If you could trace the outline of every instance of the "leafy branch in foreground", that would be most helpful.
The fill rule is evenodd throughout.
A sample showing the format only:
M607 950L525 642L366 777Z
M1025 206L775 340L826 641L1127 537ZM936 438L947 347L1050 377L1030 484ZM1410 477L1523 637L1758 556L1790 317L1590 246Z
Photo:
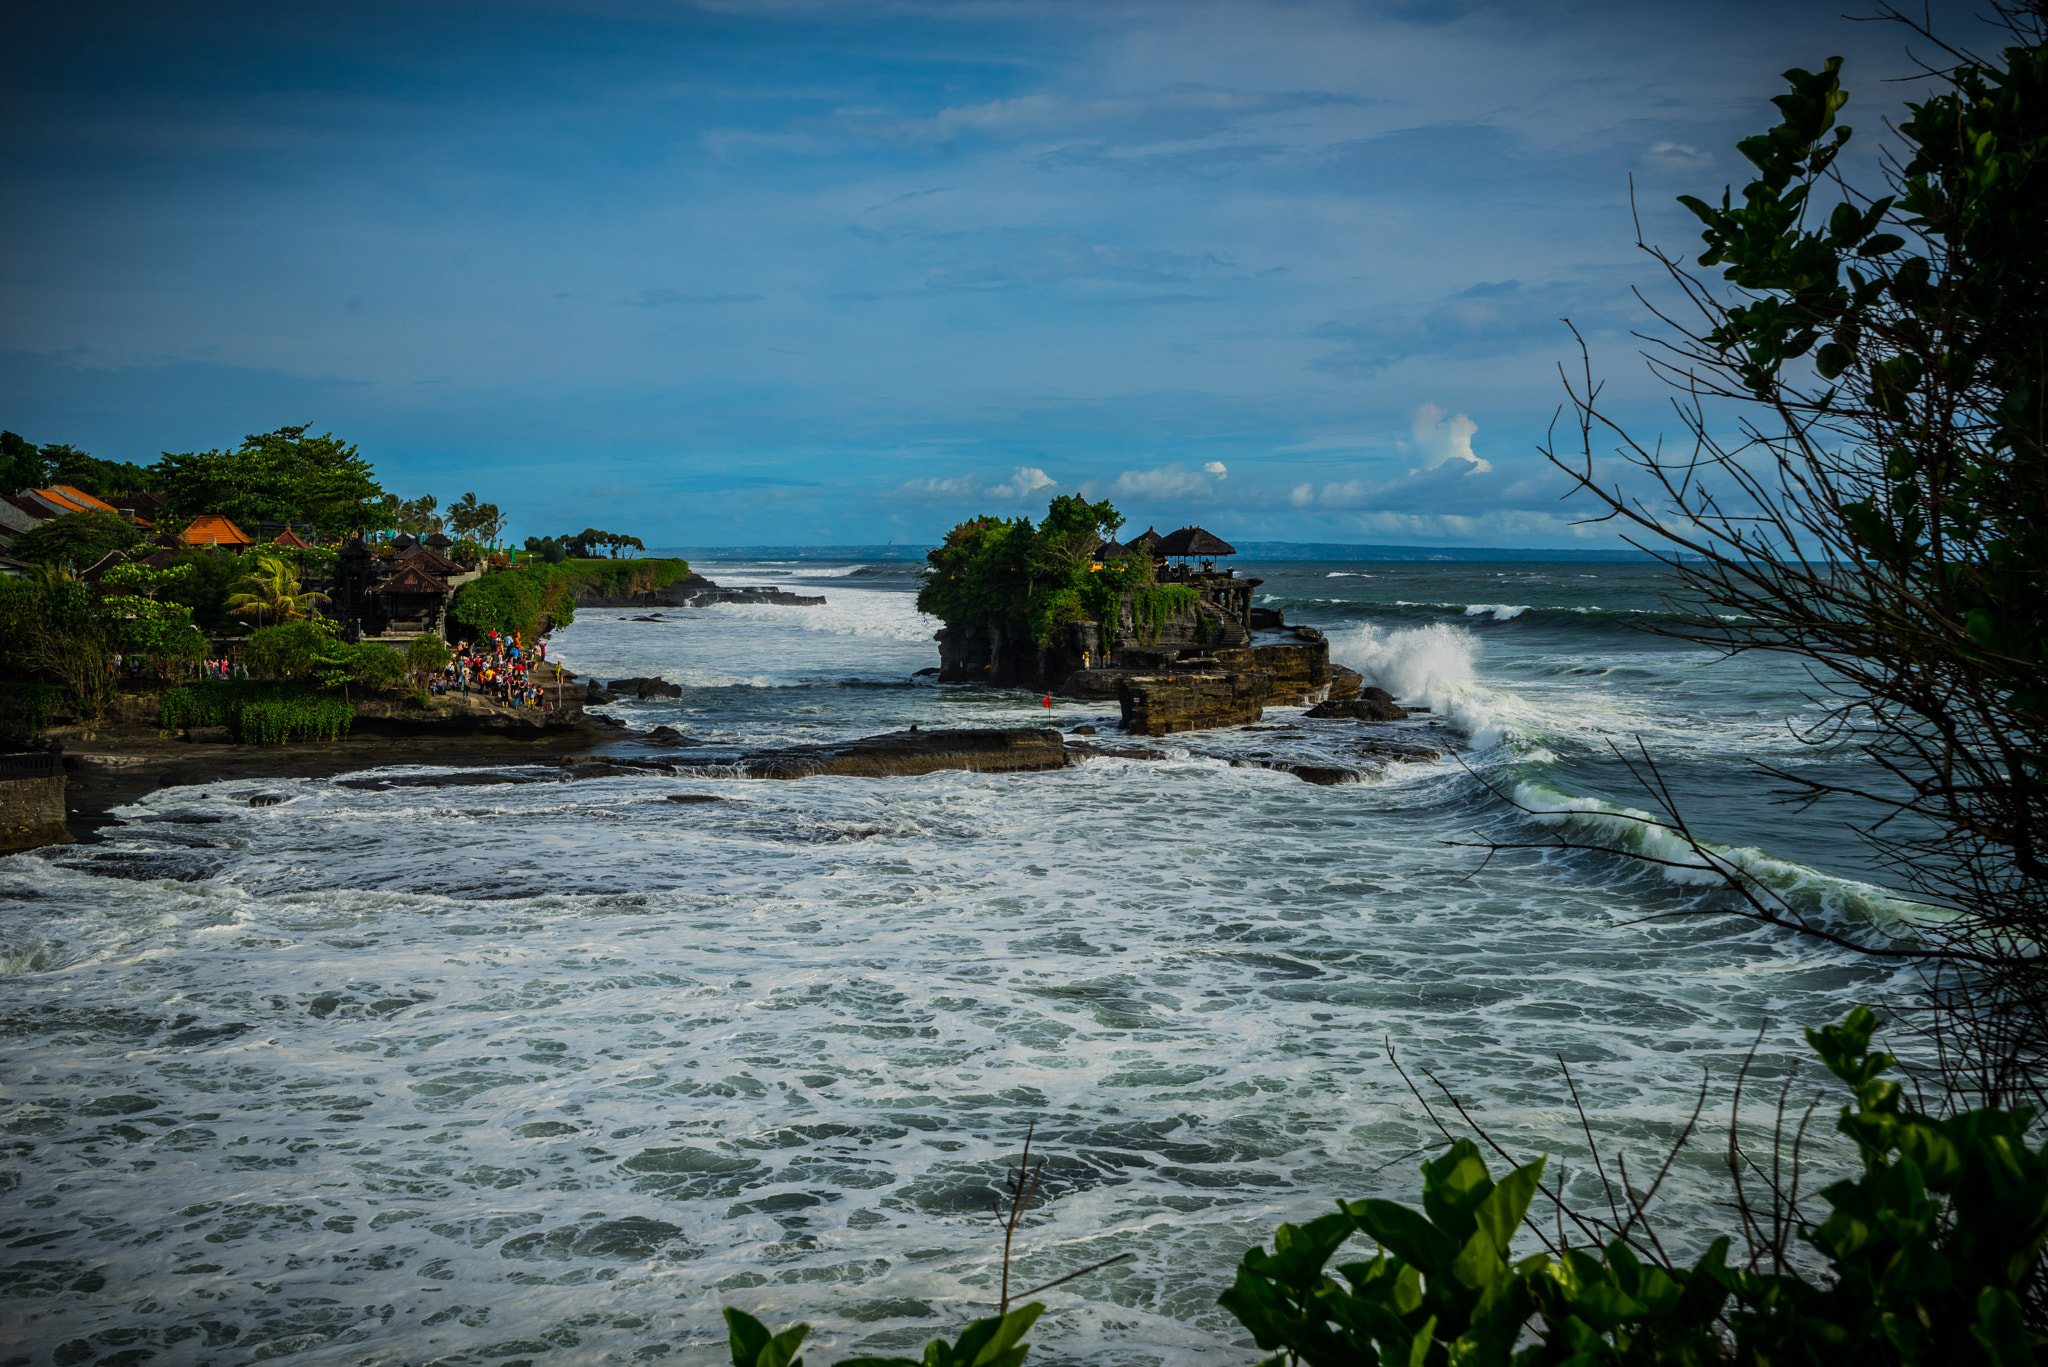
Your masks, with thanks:
M1909 1105L1901 1085L1885 1076L1896 1060L1869 1047L1878 1018L1859 1006L1841 1024L1806 1033L1825 1066L1854 1093L1836 1127L1856 1144L1863 1171L1819 1192L1830 1211L1816 1226L1799 1207L1801 1122L1785 1162L1783 1106L1768 1167L1742 1146L1732 1110L1727 1155L1748 1259L1730 1263L1731 1238L1719 1237L1688 1267L1665 1255L1647 1210L1663 1175L1639 1193L1622 1170L1619 1203L1602 1167L1610 1218L1574 1213L1563 1205L1562 1186L1542 1190L1545 1159L1522 1164L1496 1184L1476 1143L1462 1137L1423 1167L1423 1210L1377 1200L1339 1203L1336 1213L1276 1231L1272 1251L1251 1249L1221 1302L1273 1356L1262 1366L1381 1367L1638 1364L1795 1363L1851 1367L1929 1363L2029 1364L2048 1339L2028 1330L2021 1300L2048 1238L2048 1153L2026 1144L2036 1111L1990 1107L1936 1119ZM1331 1258L1355 1234L1378 1245L1375 1257L1327 1270ZM1795 1237L1827 1263L1826 1275L1809 1279L1790 1260ZM1554 1240L1528 1213L1540 1189L1558 1208ZM1547 1250L1517 1260L1511 1245L1525 1226ZM1751 1206L1744 1172L1769 1191L1768 1210ZM1664 1172L1693 1133L1689 1124L1665 1161ZM1563 1228L1567 1217L1588 1239L1574 1245Z
M1811 768L1764 768L1798 806L1845 797L1872 815L1856 827L1883 869L1912 897L1955 914L1918 931L1928 977L1920 1023L1934 1041L1951 1094L1984 1102L2041 1100L2048 1049L2048 759L2048 232L2048 7L2035 3L1995 8L2014 41L1994 58L1953 49L1896 9L1882 12L1940 48L1944 66L1922 71L1935 90L1896 124L1900 147L1875 198L1844 182L1837 163L1852 133L1836 121L1847 100L1839 60L1787 73L1779 124L1739 145L1757 174L1739 193L1681 200L1701 222L1707 279L1645 242L1686 303L1646 356L1673 393L1688 441L1678 450L1632 434L1607 411L1588 355L1566 385L1576 439L1544 451L1630 540L1671 569L1686 618L1645 628L1728 652L1780 652L1808 668L1823 715L1799 739L1858 751L1873 763L1871 781L1832 781Z

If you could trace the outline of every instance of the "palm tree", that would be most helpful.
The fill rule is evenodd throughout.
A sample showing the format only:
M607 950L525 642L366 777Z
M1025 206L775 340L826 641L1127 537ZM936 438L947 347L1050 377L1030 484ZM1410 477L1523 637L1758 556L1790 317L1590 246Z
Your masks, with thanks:
M303 590L296 572L281 556L261 555L255 558L255 568L236 585L245 590L232 596L225 603L226 610L246 619L253 618L258 627L290 621L313 615L316 605L328 602L327 595Z

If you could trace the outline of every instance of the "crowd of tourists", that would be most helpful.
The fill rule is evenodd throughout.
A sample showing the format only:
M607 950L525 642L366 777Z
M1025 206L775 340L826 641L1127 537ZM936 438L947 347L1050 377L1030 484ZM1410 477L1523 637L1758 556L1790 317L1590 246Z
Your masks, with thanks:
M486 637L463 645L431 686L435 694L478 692L505 705L553 710L554 704L534 676L538 667L546 663L546 644L544 640L527 647L518 631L506 636L492 629Z

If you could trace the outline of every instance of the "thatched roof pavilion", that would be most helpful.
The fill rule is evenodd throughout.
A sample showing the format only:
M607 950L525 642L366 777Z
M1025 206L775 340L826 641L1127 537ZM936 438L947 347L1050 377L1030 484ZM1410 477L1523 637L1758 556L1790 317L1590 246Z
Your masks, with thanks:
M1161 539L1154 549L1154 554L1162 557L1211 559L1216 557L1235 555L1235 548L1228 543L1199 527L1184 527Z

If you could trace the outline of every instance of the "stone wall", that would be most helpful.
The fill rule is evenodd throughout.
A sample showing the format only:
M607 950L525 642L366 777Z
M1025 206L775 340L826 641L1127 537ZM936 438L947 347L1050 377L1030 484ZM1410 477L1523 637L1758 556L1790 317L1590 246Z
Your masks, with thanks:
M24 777L0 769L0 851L11 851L70 841L66 826L65 778L59 766L52 775Z

